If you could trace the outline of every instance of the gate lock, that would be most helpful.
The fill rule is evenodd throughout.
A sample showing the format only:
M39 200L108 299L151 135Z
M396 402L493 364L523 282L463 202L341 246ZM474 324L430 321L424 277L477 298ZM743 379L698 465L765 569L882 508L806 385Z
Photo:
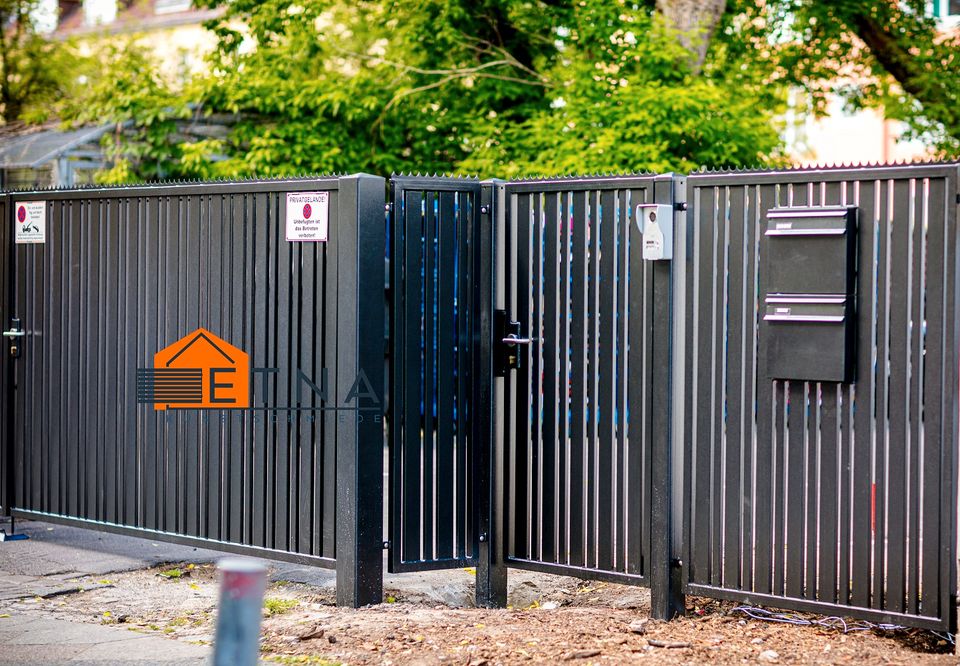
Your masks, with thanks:
M498 340L495 366L497 376L505 376L508 370L522 368L522 357L517 348L522 345L530 345L534 339L522 336L520 322L509 320L506 312L498 309L495 313L495 336Z
M1 334L9 339L9 352L11 357L16 358L20 357L20 345L18 338L25 336L26 332L21 329L19 318L11 318L11 329L3 332Z

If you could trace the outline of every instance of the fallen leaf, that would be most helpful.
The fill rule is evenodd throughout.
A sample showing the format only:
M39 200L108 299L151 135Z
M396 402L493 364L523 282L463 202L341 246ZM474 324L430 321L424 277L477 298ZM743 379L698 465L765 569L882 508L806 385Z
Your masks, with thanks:
M672 649L687 648L691 647L691 643L687 642L671 641L665 641L652 639L648 639L648 644L653 647L665 648Z
M563 658L567 661L581 659L586 659L600 655L601 651L596 649L586 649L582 650L576 650L569 653Z

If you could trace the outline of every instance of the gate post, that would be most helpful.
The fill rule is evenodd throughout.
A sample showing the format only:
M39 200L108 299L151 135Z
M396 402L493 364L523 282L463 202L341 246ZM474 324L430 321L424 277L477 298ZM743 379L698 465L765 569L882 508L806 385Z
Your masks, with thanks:
M3 342L0 346L0 506L0 515L10 516L14 497L14 488L13 401L14 382L13 371L13 363L7 338L3 338ZM15 248L12 236L12 216L10 212L11 203L7 194L0 194L0 327L5 330L10 326L12 315L15 261Z
M682 443L682 437L675 440L673 431L674 387L673 383L674 343L674 267L685 258L685 250L677 241L685 235L675 233L673 259L666 261L654 261L652 268L653 283L652 416L652 495L650 560L651 615L654 619L669 620L685 613L685 600L682 587L682 564L679 559L682 537L682 450L676 451L674 441ZM684 179L668 174L655 178L653 203L674 205L674 230L685 224L686 215L677 209L685 200Z
M476 408L473 426L477 480L476 485L477 509L478 557L475 594L477 607L505 607L507 599L507 569L505 561L504 487L503 478L504 412L503 408L504 378L495 375L494 350L499 341L494 339L494 310L505 309L505 223L505 208L502 204L503 181L492 180L482 183L480 217L475 249L477 313L474 400Z
M329 231L337 236L339 298L341 302L337 324L338 369L335 381L338 406L355 406L357 411L343 410L337 412L336 447L336 597L338 606L358 607L382 602L383 572L383 449L384 445L383 412L385 393L383 346L384 332L383 308L385 240L384 206L385 180L365 173L339 178L339 210L336 227Z

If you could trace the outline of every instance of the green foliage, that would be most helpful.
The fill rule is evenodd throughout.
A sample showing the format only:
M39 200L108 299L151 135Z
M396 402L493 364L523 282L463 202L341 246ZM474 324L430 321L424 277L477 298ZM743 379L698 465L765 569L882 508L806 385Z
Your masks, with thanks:
M704 166L752 166L776 159L779 140L774 113L781 110L780 99L765 87L749 81L694 75L689 69L689 55L672 32L647 11L593 3L573 10L569 29L562 30L558 40L560 56L548 73L552 103L537 109L528 120L519 123L495 117L488 122L492 131L463 163L465 169L508 176L631 171L688 171Z
M177 580L187 575L183 569L177 568L176 567L170 569L158 572L159 576L172 580Z
M38 123L57 117L62 101L76 94L83 84L85 75L93 71L94 64L88 59L79 56L72 43L50 41L37 33L33 19L40 8L39 0L0 0L0 123L19 121Z
M910 129L905 138L919 138L945 156L960 154L960 31L940 31L936 20L928 14L925 0L770 0L761 4L750 0L733 0L725 17L721 48L738 49L751 68L779 85L796 86L809 93L813 111L823 113L829 95L837 93L851 110L867 107L881 108L886 117L905 121Z
M268 597L264 599L264 610L268 616L282 614L288 612L293 609L298 605L298 601L295 599L289 599L277 597Z
M117 131L104 137L102 145L107 158L115 164L112 168L100 174L99 181L106 183L121 183L136 180L148 180L181 175L184 169L183 154L189 145L180 141L176 134L178 121L191 116L188 101L190 93L175 94L160 77L150 55L134 40L103 45L100 55L100 72L89 83L82 94L75 96L61 115L72 124L117 122Z
M692 170L702 166L752 166L783 162L779 124L790 88L809 90L812 112L823 111L828 94L840 92L849 105L884 106L888 114L902 119L946 154L958 150L956 37L937 36L934 23L916 11L920 0L871 2L795 0L730 0L701 67L693 71L689 52L655 11L653 0L344 0L232 0L208 27L219 39L207 72L182 90L170 90L135 43L106 50L102 70L68 117L77 120L111 120L124 126L105 143L116 164L102 179L113 183L164 177L229 177L341 171L470 171L486 177L562 173ZM228 114L235 120L226 138L195 140L178 134L177 125L193 115Z
M202 84L204 110L238 113L241 118L227 142L190 150L181 166L196 175L280 174L356 170L384 173L413 169L431 172L466 170L488 176L574 172L688 169L704 165L756 165L776 158L779 141L773 116L781 104L782 91L725 76L696 76L689 71L689 55L668 30L653 18L652 6L616 1L535 3L527 1L407 0L349 3L315 0L292 5L288 2L241 0L228 4L226 16L211 26L220 39L210 75ZM216 163L210 158L224 153L229 159ZM239 19L247 26L243 34L235 29Z

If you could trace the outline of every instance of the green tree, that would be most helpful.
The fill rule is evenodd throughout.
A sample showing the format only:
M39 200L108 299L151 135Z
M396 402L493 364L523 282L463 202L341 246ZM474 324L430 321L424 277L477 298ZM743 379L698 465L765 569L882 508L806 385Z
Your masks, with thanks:
M0 0L0 120L4 123L20 120L38 122L56 115L60 101L75 93L85 70L84 60L78 57L69 43L53 42L38 34L34 22L40 3L36 0Z
M193 147L177 134L177 123L191 115L189 100L194 94L189 91L173 91L161 77L153 63L153 54L144 49L134 38L104 45L99 52L99 71L91 77L81 93L74 96L63 109L62 116L72 124L98 124L106 122L116 123L117 131L103 137L102 144L106 156L113 166L98 177L101 182L113 183L181 177L190 172L189 162L185 157Z
M829 94L838 94L851 108L881 107L887 117L905 120L910 127L907 138L920 137L943 156L960 155L960 31L942 31L934 18L928 14L925 0L770 0L760 3L743 0L731 0L713 44L722 49L735 49L748 54L751 67L766 72L771 81L799 87L809 92L814 111L822 111Z
M176 94L136 65L117 60L120 95L102 88L102 104L85 105L102 117L134 122L133 154L110 178L265 175L341 171L471 171L487 176L645 170L688 170L703 166L752 166L782 162L779 125L790 88L808 90L814 112L823 110L828 93L841 93L850 105L881 105L945 153L957 151L956 38L938 34L935 23L919 11L921 0L836 1L658 0L304 0L232 0L209 26L219 39L207 74ZM236 120L227 138L186 143L177 136L175 121L190 113L232 114Z
M782 106L780 93L743 76L701 75L674 31L656 17L652 2L640 6L620 1L569 2L410 0L350 3L315 1L292 6L285 2L240 1L227 4L227 13L215 26L220 46L214 57L211 75L204 84L203 107L209 110L235 112L242 118L228 142L207 143L191 153L191 164L202 169L204 155L228 154L230 159L209 164L216 175L260 174L363 169L382 173L414 167L428 171L470 170L489 175L500 174L693 168L702 165L751 165L777 158L776 111Z

